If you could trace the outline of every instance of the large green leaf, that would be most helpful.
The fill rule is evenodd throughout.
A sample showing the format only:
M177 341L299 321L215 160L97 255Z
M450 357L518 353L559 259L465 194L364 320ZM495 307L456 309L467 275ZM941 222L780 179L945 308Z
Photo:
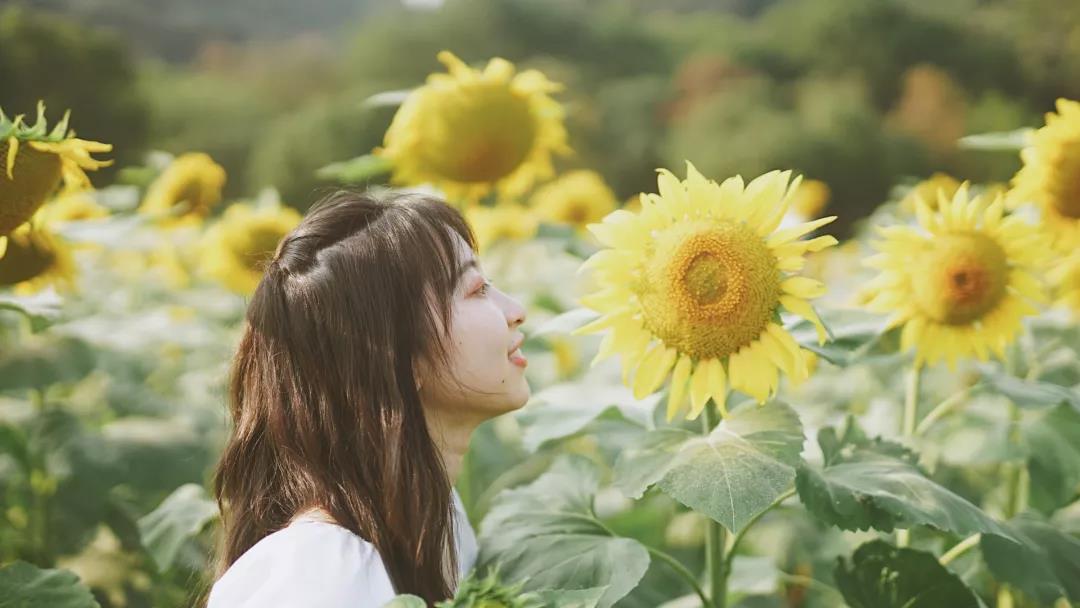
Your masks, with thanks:
M42 569L23 561L16 561L0 568L0 608L101 608L89 589L80 583L78 577L69 570Z
M1036 412L1022 423L1022 434L1028 446L1028 464L1030 475L1030 493L1032 506L1048 514L1073 501L1080 490L1080 411L1063 404L1047 411Z
M881 540L874 540L862 545L854 552L850 565L841 557L834 571L835 580L847 604L852 608L977 608L979 604L975 595L959 578L942 566L933 554L907 548L896 548Z
M999 580L1013 585L1042 603L1049 604L1064 596L1073 601L1080 601L1080 540L1058 529L1054 526L1031 514L1025 514L1012 520L1007 524L1016 541L986 534L980 538L980 548L991 573Z
M550 470L529 485L505 491L499 494L481 525L479 538L481 549L478 564L484 567L498 563L502 578L510 583L524 581L526 591L546 589L579 590L606 587L598 606L608 608L636 587L650 564L647 549L635 540L613 536L592 514L592 499L599 486L599 472L591 462L579 456L565 455L557 460Z
M0 355L0 390L38 389L47 387L55 383L76 381L86 376L95 366L95 354L92 348L81 339L64 336L42 336L29 341L16 350Z
M850 422L847 431L839 438L834 428L824 428L819 434L819 443L825 456L825 467L821 469L804 464L798 470L796 485L800 499L810 512L826 522L845 530L863 530L872 528L884 531L926 525L961 535L968 535L979 532L1009 536L1003 527L978 507L928 478L916 464L914 454L897 444L879 439L870 440Z
M141 518L137 523L143 543L161 571L166 571L171 567L184 543L197 534L218 515L217 504L208 496L206 491L202 486L195 484L185 484L174 491L152 512Z
M801 346L817 354L834 365L847 366L864 359L866 354L883 345L883 340L889 333L885 331L886 317L857 309L825 309L818 312L830 335L830 340L823 345L819 344L815 324L802 319L785 328Z
M666 493L689 507L707 515L734 532L738 531L791 487L800 458L804 436L798 416L788 405L775 401L760 407L750 404L737 408L706 437L673 427L650 431L640 446L628 449L616 463L614 484L630 497L639 498L649 486L655 483Z

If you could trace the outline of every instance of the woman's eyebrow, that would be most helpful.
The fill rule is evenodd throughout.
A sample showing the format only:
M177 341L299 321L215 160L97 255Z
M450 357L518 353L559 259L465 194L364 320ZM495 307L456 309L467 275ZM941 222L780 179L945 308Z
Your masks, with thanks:
M475 269L480 272L479 266L475 258L472 258L460 264L462 265L457 269L457 274L455 279L455 283L459 282L469 268Z

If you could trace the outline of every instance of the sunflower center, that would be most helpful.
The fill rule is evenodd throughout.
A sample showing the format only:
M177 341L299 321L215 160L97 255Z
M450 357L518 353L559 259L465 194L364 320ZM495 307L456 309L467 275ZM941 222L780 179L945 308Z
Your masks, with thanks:
M8 149L8 142L0 139L0 200L0 234L7 234L28 220L60 183L61 177L61 159L55 154L36 150L23 142L17 154L13 170L14 181L8 179L6 168Z
M56 253L40 242L33 238L25 238L13 237L8 239L8 245L4 257L0 259L0 286L10 286L39 276L50 270L56 259Z
M429 161L438 173L458 182L494 182L506 177L524 162L533 148L537 133L537 121L526 98L512 92L504 86L487 86L452 96L439 96L438 101L442 108L437 112L438 120L431 132L433 144L426 151Z
M772 319L780 296L780 274L775 257L762 238L745 224L722 220L698 220L677 224L657 235L655 249L645 265L643 280L634 288L641 302L647 328L667 345L699 359L728 356L757 339Z
M959 325L970 324L995 308L1005 294L1008 278L1008 266L1005 251L992 239L977 232L944 235L935 240L931 250L926 253L914 282L914 294L916 302L928 316L941 323Z

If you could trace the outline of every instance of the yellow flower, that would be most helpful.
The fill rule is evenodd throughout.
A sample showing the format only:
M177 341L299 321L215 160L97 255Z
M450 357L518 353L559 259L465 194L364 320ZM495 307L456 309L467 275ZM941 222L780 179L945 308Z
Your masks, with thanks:
M1080 251L1075 251L1055 263L1048 273L1048 277L1054 290L1055 304L1071 309L1075 316L1080 317Z
M1021 329L1022 317L1039 313L1028 301L1043 302L1047 299L1035 275L1049 254L1036 229L1016 216L1003 217L1004 198L998 194L989 205L985 196L970 197L967 184L963 184L950 200L939 193L939 207L935 212L925 200L917 199L915 212L921 231L913 226L900 225L875 228L884 239L871 244L880 252L864 260L864 265L881 272L864 287L861 298L872 311L892 314L887 327L902 326L901 349L916 348L916 365L947 360L951 368L962 357L974 356L986 361L991 351L1003 358L1005 348Z
M44 223L79 221L104 218L110 215L109 209L97 203L91 193L87 191L78 191L63 194L42 206L38 213Z
M696 418L711 397L723 411L728 384L764 403L777 391L780 370L799 383L808 376L806 353L780 325L781 308L810 320L818 330L819 341L824 342L827 332L807 300L824 294L824 283L805 277L788 275L803 269L805 252L822 250L838 243L831 235L802 241L798 238L837 219L833 216L778 230L801 180L791 181L791 172L772 171L745 185L739 176L718 184L705 178L688 162L688 178L681 182L666 170L660 170L658 194L643 195L641 213L617 210L589 228L606 248L596 253L581 268L592 270L596 289L581 302L602 314L601 318L575 331L580 334L613 330L604 337L594 363L618 352L622 358L624 383L634 371L632 390L639 399L655 391L672 372L666 418L673 419L688 391L691 403L690 418Z
M278 204L254 205L236 202L228 207L220 220L208 228L203 238L200 259L200 266L203 272L219 281L234 292L244 295L253 293L263 274L266 265L273 256L281 239L300 223L302 218L299 212L292 208Z
M583 231L587 224L601 221L607 214L616 209L618 204L614 194L598 173L587 170L575 170L565 174L538 189L531 198L530 205L541 219L551 223L572 225Z
M492 58L482 71L472 69L447 50L437 56L450 72L429 75L426 84L412 92L397 112L385 136L384 147L375 150L375 154L390 159L394 166L392 180L395 184L413 185L429 183L441 189L449 199L461 202L476 201L494 189L502 196L513 197L521 195L538 180L549 178L553 173L551 155L568 153L562 107L547 94L562 89L537 70L528 70L515 75L515 65L501 58Z
M558 336L552 336L548 338L548 343L555 360L557 373L560 378L567 378L573 375L579 369L580 359L577 348L573 340Z
M159 217L168 225L199 220L206 217L221 199L226 177L224 169L204 153L188 153L176 157L149 187L142 203L139 208L139 212Z
M34 293L51 285L62 292L75 290L76 268L72 254L66 243L53 234L43 225L25 223L8 235L6 252L0 260L0 288L13 288L16 294L25 295Z
M501 240L526 240L532 238L538 231L538 220L530 210L518 204L504 203L493 207L473 206L465 210L464 214L473 231L479 251L484 252L495 242Z
M920 199L927 203L928 207L932 210L937 209L939 190L947 200L951 200L962 183L946 173L936 172L928 178L922 181L912 188L900 201L901 208L908 213L915 213L916 201Z
M817 180L803 180L796 192L791 203L791 211L804 220L809 220L818 218L829 202L831 191L827 183Z
M1043 223L1057 246L1064 248L1080 244L1080 102L1058 98L1056 106L1059 113L1046 113L1046 125L1037 130L1032 136L1030 145L1021 151L1022 167L1013 179L1015 191L1011 200L1015 202L1032 202L1041 209Z
M56 189L62 180L68 191L91 187L84 170L93 170L110 165L112 161L94 160L90 153L111 151L112 145L78 139L68 130L69 111L49 132L44 116L45 106L39 101L36 123L32 126L22 124L22 114L10 121L0 109L0 236L7 234L30 219L36 211Z

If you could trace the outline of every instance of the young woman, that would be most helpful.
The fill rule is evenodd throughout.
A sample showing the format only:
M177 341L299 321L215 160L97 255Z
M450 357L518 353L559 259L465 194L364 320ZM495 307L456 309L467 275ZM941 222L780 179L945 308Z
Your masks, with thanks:
M411 593L432 602L449 598L476 558L476 540L454 486L472 431L483 421L521 407L530 396L521 353L523 306L488 283L476 258L473 236L459 212L437 199L419 194L391 193L381 196L340 192L321 200L280 244L250 302L245 327L232 367L228 399L233 428L215 475L215 492L222 513L223 533L216 581L209 593L207 608L377 608L399 593Z

